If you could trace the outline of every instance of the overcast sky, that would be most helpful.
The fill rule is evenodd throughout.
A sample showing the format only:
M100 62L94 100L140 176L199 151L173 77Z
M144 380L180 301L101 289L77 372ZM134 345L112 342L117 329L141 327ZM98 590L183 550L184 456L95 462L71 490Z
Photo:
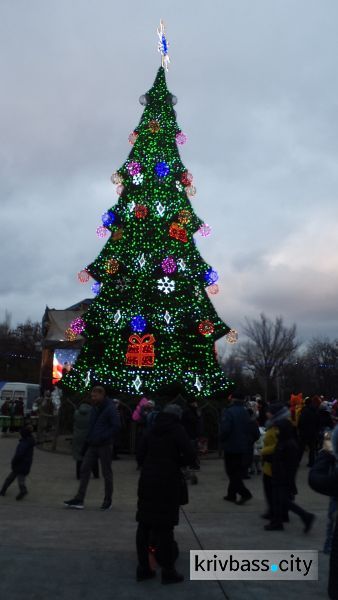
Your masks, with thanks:
M77 283L77 272L96 257L102 245L95 232L103 212L117 200L109 175L123 164L129 152L128 135L138 123L142 110L137 98L152 86L159 63L156 30L160 17L166 22L171 61L167 87L178 96L177 121L189 138L181 153L183 161L193 174L198 194L192 202L199 216L212 226L212 236L198 242L203 257L219 271L221 291L214 301L221 316L231 326L240 330L245 316L258 316L261 311L272 317L283 315L287 324L296 322L303 341L315 335L338 336L338 72L337 0L191 0L115 2L111 0L0 0L0 209L1 237L0 320L9 309L14 320L40 319L46 306L61 309L91 295L90 288Z

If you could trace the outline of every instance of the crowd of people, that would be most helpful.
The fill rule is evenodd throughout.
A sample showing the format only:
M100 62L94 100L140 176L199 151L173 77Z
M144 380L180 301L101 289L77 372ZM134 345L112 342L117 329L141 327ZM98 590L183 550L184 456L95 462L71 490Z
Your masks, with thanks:
M304 453L308 449L309 484L316 491L329 497L327 532L324 551L330 554L329 598L338 600L338 532L337 509L338 487L338 435L337 414L332 406L317 396L306 398L303 406L296 416L291 414L288 405L277 402L267 405L260 399L248 402L234 391L222 413L219 432L228 482L224 500L242 506L253 499L246 480L262 474L262 483L267 506L261 516L266 522L264 531L284 531L291 512L297 515L303 524L304 533L310 533L316 516L295 502L297 493L296 475ZM201 411L193 398L186 402L179 396L160 409L151 400L143 398L134 410L133 419L138 425L136 448L137 465L140 472L138 490L136 547L138 559L136 578L141 581L155 577L156 573L149 558L150 548L162 570L162 584L180 583L185 578L174 568L179 551L174 535L174 527L178 524L180 507L188 502L188 481L191 471L198 471L200 467L198 456L199 440L202 433ZM101 510L106 511L112 508L113 484L112 461L114 454L114 443L120 428L120 419L116 401L108 397L102 386L92 388L90 400L83 401L74 413L73 453L79 485L75 496L63 502L68 508L83 509L90 476L99 477L99 462L104 482L104 497ZM28 492L25 480L31 469L35 442L32 424L28 420L21 432L21 437L12 461L12 468L0 491L3 496L16 478L19 486L18 500L22 500Z

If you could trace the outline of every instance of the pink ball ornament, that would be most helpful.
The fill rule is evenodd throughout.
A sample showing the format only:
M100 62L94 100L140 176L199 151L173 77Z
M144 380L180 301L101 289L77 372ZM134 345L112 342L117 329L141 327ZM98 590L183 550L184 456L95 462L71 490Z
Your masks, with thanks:
M131 162L127 164L127 169L130 175L133 176L138 175L141 171L141 167L140 163L133 161L131 161Z
M128 140L131 145L134 145L137 139L138 135L139 134L135 131L134 131L130 133L128 137Z
M207 290L209 294L214 295L218 294L219 292L219 286L217 284L213 284L209 286L208 286Z
M123 178L118 172L114 172L111 177L111 179L112 183L116 185L124 183L123 182Z
M82 333L85 328L85 324L84 320L80 317L75 319L70 323L70 328L72 331L74 333L78 335Z
M196 187L192 185L190 185L185 188L186 194L190 197L192 197L196 195Z
M124 190L124 186L122 184L118 184L120 185L117 185L116 189L116 193L120 196L121 196Z
M179 145L183 145L187 142L187 138L186 134L181 131L179 131L176 135L176 143Z
M211 227L206 223L203 223L199 229L198 230L199 234L203 237L206 237L210 235L212 230L211 231Z
M100 226L96 228L96 233L99 238L105 238L108 234L109 233L106 227L102 226Z
M177 268L177 266L176 262L173 257L169 256L162 261L161 265L163 272L167 274L171 274L175 272Z
M90 278L90 274L87 272L88 271L84 269L80 271L77 276L80 283L86 283L88 282Z

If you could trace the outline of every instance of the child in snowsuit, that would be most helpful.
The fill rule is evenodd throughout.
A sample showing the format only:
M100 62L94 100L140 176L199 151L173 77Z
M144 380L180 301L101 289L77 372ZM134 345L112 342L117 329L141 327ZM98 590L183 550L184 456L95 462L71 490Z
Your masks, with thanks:
M0 496L5 496L7 489L17 477L19 489L19 493L16 497L16 500L21 500L28 492L26 487L25 480L30 471L33 459L34 447L36 442L34 436L32 435L33 427L31 424L27 424L21 431L21 437L17 446L16 451L11 464L12 470L5 481L0 492Z

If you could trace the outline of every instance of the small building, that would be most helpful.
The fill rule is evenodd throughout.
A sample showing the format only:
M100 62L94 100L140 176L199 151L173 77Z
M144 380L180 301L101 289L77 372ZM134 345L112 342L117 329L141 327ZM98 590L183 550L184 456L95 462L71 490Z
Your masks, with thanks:
M75 319L82 316L89 307L93 300L91 299L85 299L63 310L51 309L47 306L42 319L42 356L40 382L42 391L52 388L61 378L63 373L69 370L74 363L84 342L84 338L80 335L70 336L69 331L70 323Z

